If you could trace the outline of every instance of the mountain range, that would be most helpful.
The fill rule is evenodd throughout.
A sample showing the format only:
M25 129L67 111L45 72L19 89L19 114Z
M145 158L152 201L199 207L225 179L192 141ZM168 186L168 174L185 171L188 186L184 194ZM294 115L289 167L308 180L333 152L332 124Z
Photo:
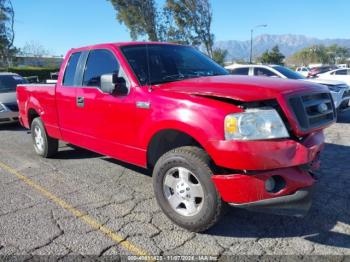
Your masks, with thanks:
M314 45L319 45L321 44L327 46L334 44L345 47L350 48L350 39L321 39L300 35L287 34L283 35L276 35L265 34L257 36L253 39L253 56L256 57L261 55L265 51L272 48L273 46L278 45L282 53L287 57L304 48ZM250 40L243 41L233 40L229 40L227 41L217 41L214 46L214 48L217 48L225 49L229 52L226 58L227 61L239 60L243 60L248 61L250 54Z

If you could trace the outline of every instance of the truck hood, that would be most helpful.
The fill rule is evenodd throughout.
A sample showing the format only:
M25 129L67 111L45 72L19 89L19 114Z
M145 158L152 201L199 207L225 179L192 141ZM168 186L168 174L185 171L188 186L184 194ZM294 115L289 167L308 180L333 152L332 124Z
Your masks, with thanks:
M0 103L9 104L16 103L16 92L11 92L7 93L0 93Z
M305 81L329 86L330 84L331 86L338 85L346 85L346 83L341 81L334 80L330 80L317 78L307 78L309 79L305 79Z
M328 89L320 85L305 81L290 80L264 77L240 76L224 75L226 76L216 76L195 78L157 85L156 88L159 88L164 91L182 93L193 95L198 95L202 96L228 98L235 100L248 102L262 100L275 99L280 96L288 94L306 91L327 91Z

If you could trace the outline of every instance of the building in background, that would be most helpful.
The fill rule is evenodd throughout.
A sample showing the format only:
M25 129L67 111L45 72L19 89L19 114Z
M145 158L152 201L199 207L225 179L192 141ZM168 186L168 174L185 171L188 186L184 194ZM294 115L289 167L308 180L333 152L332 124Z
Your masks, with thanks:
M63 60L63 57L59 56L39 56L21 55L17 55L14 60L14 66L19 67L34 67L55 68L59 68Z

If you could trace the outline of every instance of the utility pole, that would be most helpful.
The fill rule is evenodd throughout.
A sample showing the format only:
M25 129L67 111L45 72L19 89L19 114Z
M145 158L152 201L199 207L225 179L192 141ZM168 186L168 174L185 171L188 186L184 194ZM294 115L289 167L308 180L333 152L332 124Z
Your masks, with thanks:
M249 63L252 64L253 52L253 33L255 28L263 27L267 27L267 24L263 24L261 25L257 25L251 29L251 35L250 50L250 58Z

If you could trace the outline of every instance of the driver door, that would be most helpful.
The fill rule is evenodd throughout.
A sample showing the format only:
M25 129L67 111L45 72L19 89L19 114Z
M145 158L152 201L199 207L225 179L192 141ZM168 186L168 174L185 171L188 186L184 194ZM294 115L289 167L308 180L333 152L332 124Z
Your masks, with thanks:
M91 50L88 56L85 67L82 86L77 88L76 103L78 109L80 134L83 134L80 142L83 146L100 153L131 162L135 154L131 146L135 140L135 128L134 123L135 105L129 83L125 74L112 50L106 49ZM120 96L101 92L101 83L101 75L115 73L125 78L130 92L126 95Z

